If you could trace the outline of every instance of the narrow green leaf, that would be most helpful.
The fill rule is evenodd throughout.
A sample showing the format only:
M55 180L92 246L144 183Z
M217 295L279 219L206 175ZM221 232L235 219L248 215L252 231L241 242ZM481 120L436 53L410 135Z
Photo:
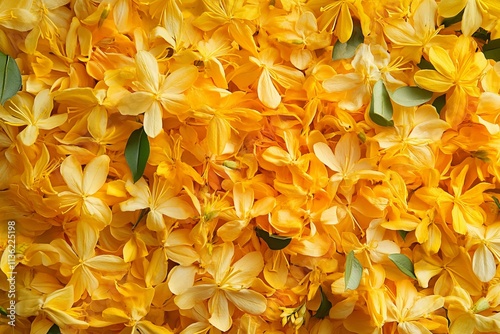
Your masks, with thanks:
M125 157L133 176L134 182L137 182L143 175L150 152L149 140L142 126L140 129L133 131L128 140L125 149Z
M398 104L402 106L409 107L418 106L429 101L433 97L433 92L428 91L416 86L411 87L407 86L405 87L401 87L395 90L393 94L391 95L391 99Z
M61 332L59 327L55 324L49 329L50 330L46 333L49 334L60 334Z
M323 293L322 289L320 285L321 301L320 305L314 316L316 318L322 319L330 314L329 313L329 312L332 306L332 304L328 299L324 292Z
M372 97L370 106L369 115L372 121L378 125L383 126L393 126L392 116L393 114L393 109L389 95L385 86L382 80L378 80L374 85Z
M270 234L266 231L257 227L255 230L258 237L264 240L271 250L280 250L284 248L289 245L292 239L293 238L287 237L285 237L273 234Z
M500 208L500 203L499 199L493 196L492 195L493 200L496 205L499 210Z
M12 97L21 89L22 85L22 80L21 76L20 71L14 59L7 55L0 52L0 103L3 105L6 101Z
M359 285L362 277L363 269L361 264L354 254L354 251L350 251L347 255L346 260L345 277L345 290L353 290L357 289Z
M337 41L334 46L332 54L332 60L336 60L347 59L354 57L357 47L364 42L364 36L362 32L361 26L359 22L355 22L352 34L350 38L347 42L343 43Z
M398 230L397 232L403 240L404 242L406 238L406 237L409 232L407 231L402 230Z
M398 269L406 275L414 279L417 279L414 272L414 268L413 264L409 258L405 255L404 254L394 253L396 254L391 254L390 253L389 258L398 268Z
M6 316L8 315L7 310L1 306L0 307L0 314Z
M464 13L465 8L463 10L456 15L456 16L448 18L445 18L442 22L442 24L446 27L450 26L461 21Z
M432 64L423 57L422 57L418 66L421 69L426 69L435 70L435 68Z
M446 102L446 94L444 94L436 98L432 104L436 109L436 110L439 115L442 109L445 106Z

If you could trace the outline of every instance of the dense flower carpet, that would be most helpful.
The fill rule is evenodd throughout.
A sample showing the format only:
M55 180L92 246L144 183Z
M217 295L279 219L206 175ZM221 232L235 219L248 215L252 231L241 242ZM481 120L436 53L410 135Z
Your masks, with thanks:
M500 1L491 0L1 0L0 5L0 333L124 333L161 334L247 333L251 334L500 333Z

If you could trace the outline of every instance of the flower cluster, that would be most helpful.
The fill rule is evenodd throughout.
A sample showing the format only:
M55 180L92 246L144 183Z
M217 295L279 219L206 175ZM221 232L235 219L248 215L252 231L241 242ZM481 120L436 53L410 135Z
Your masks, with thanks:
M500 73L500 4L495 0L94 0L1 0L0 5L0 51L14 58L22 76L22 90L0 106L0 314L8 307L8 277L13 274L7 264L7 221L16 221L16 333L43 333L59 328L62 333L406 333L500 333ZM10 329L5 315L0 315L0 332ZM143 136L134 149L131 133ZM147 158L142 170L132 165Z

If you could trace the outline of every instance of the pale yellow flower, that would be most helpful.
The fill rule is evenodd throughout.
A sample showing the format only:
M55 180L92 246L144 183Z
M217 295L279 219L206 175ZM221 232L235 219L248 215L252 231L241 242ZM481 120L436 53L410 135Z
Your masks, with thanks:
M264 312L266 308L266 298L259 293L253 290L249 289L256 277L262 270L264 266L262 255L258 252L251 252L246 254L232 265L231 264L234 253L234 247L232 243L226 243L214 249L212 256L212 263L206 268L211 277L207 277L200 282L185 282L186 289L179 295L175 297L175 302L180 309L191 309L196 305L208 299L208 308L211 316L209 322L221 331L226 331L230 329L232 324L231 311L229 304L230 302L239 309L247 313L258 315ZM182 279L181 277L171 276L170 280Z

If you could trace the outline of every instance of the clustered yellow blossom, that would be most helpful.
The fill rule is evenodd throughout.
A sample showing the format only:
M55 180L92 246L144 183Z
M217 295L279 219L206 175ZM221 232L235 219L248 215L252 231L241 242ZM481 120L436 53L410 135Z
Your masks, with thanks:
M491 0L1 0L0 5L0 51L15 59L22 76L22 89L0 107L0 332L5 333L132 333L264 333L274 334L385 333L500 333L500 61L500 49L492 46L500 36L500 2ZM142 128L150 153L143 173L136 178L125 153L132 133ZM417 103L402 103L397 94L406 86L430 97ZM10 268L8 229L15 223L15 273ZM6 310L14 297L16 313L14 328ZM8 295L12 278L16 281L15 297ZM351 54L337 56L342 48L351 48ZM389 105L393 114L380 116Z

